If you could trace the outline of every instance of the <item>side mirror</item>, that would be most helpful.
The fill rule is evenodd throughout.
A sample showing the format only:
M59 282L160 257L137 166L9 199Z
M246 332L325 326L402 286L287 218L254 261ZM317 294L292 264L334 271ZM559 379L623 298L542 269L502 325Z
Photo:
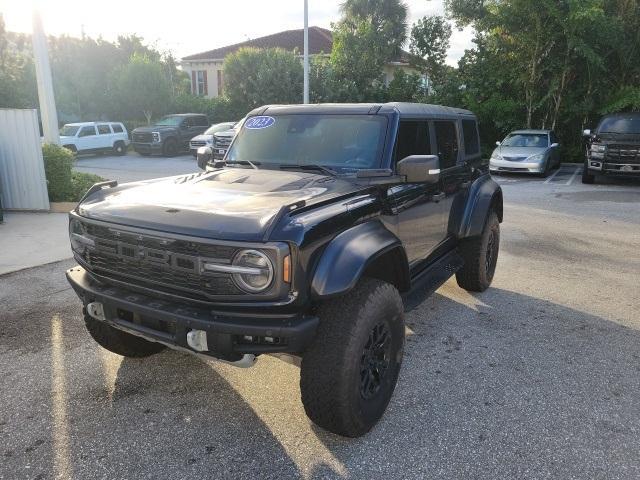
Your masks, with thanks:
M211 148L206 146L198 147L197 154L197 164L200 169L206 170L207 166L213 157L213 152Z
M559 143L553 143L549 146L552 148L554 148L559 147Z
M402 159L398 162L397 169L398 174L404 176L407 183L426 183L433 184L439 182L440 170L439 157L436 155L412 155Z
M588 137L592 136L590 135L592 134L590 129L587 129L583 130L583 136Z
M501 142L500 141L496 141L496 146L500 146L501 144Z

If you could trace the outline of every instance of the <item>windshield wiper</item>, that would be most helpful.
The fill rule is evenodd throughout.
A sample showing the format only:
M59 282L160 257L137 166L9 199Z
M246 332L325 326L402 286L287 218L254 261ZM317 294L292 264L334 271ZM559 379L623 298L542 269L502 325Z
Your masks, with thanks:
M258 162L252 162L248 160L236 160L232 161L227 161L226 163L227 165L232 164L248 165L257 170L259 168L255 165L259 165L262 163Z
M320 165L314 164L306 164L302 165L292 164L283 164L279 165L279 169L290 169L313 170L317 170L334 177L338 176L338 173L334 170Z

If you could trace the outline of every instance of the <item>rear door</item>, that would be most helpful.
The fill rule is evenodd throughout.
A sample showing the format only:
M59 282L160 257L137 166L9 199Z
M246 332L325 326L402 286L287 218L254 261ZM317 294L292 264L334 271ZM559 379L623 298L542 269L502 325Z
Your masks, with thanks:
M113 133L109 124L97 124L97 131L96 144L94 148L104 149L108 149L113 147L114 140L113 137Z
M426 183L402 183L389 189L387 193L393 207L393 212L398 218L398 233L403 243L411 268L426 259L445 238L445 231L443 225L442 207L440 203L440 186ZM428 155L433 154L430 124L427 120L412 121L401 121L399 125L394 154L394 166L402 159L411 155Z

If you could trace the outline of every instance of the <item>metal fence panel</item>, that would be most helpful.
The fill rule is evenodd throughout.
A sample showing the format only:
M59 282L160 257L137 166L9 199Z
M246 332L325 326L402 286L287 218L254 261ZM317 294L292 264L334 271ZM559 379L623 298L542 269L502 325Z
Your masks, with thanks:
M42 154L41 143L36 110L10 109L0 109L0 192L4 209L32 210L49 210L48 194Z

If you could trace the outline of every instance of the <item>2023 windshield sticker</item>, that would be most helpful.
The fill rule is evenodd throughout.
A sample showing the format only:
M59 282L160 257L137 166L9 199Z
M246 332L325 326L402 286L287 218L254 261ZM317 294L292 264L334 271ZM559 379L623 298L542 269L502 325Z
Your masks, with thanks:
M245 128L250 129L262 129L270 127L275 124L275 119L270 116L256 116L248 119L245 123Z

